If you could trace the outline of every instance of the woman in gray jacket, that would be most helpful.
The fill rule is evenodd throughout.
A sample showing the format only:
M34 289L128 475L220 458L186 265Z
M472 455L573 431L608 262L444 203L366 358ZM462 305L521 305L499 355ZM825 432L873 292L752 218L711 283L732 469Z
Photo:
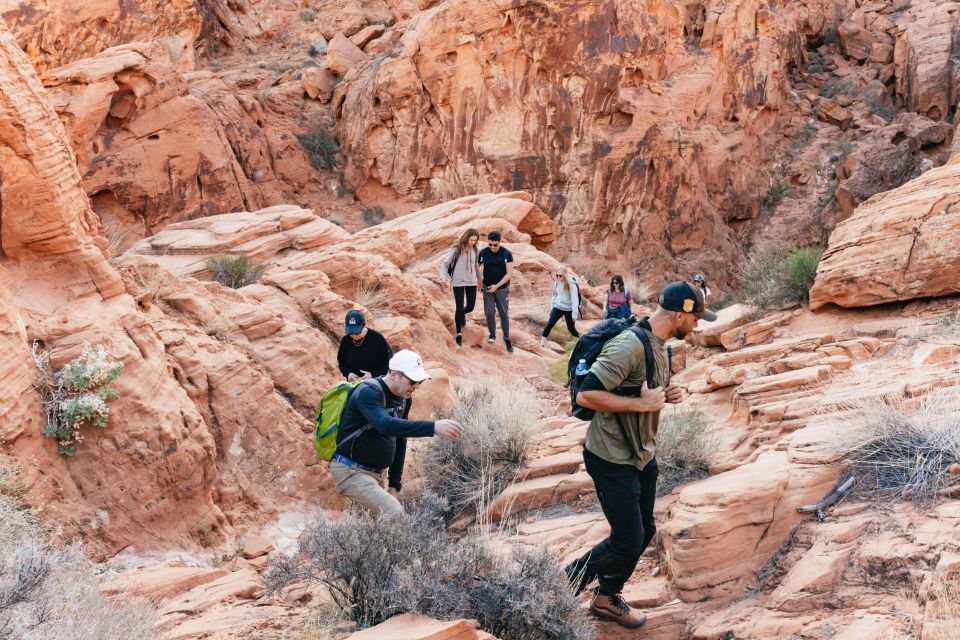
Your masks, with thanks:
M478 265L479 251L477 244L479 237L479 231L469 227L461 236L456 245L450 249L440 268L440 280L441 288L446 291L448 286L452 284L456 309L455 315L456 335L456 342L458 346L462 346L462 337L461 332L466 320L466 315L472 311L475 306L480 277Z
M574 322L579 316L579 307L580 303L578 282L576 276L571 272L562 270L555 273L555 282L553 290L551 303L552 307L547 324L544 328L540 342L541 346L545 346L549 335L555 325L562 316L565 320L568 331L574 337L580 337Z

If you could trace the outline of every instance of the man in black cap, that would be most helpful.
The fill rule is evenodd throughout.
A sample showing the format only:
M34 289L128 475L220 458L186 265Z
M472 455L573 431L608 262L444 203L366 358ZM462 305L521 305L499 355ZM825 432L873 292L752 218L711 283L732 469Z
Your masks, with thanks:
M594 579L600 580L589 609L596 615L629 628L641 627L647 619L643 613L628 606L619 594L633 572L641 555L652 539L656 529L653 515L658 471L655 455L656 438L660 412L666 403L680 403L683 397L682 389L670 383L670 371L665 342L671 338L682 339L697 326L698 320L714 321L717 315L706 309L700 291L689 282L673 282L663 290L655 313L639 323L652 346L655 388L648 388L644 348L640 338L631 330L624 331L606 343L579 389L576 400L579 405L596 411L586 434L583 455L587 471L593 480L600 505L611 529L609 537L566 567L566 573L578 594Z
M363 314L358 310L351 310L346 315L346 334L341 340L337 356L339 368L343 376L350 382L361 378L366 379L386 375L390 359L393 355L392 350L382 334L366 326Z

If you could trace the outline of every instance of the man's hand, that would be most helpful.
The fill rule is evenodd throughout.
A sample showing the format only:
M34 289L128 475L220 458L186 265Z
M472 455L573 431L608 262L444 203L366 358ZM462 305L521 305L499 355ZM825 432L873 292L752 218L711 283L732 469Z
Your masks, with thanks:
M399 490L393 487L389 487L388 489L388 493L392 496L397 497L399 492Z
M664 388L665 402L673 404L678 404L682 402L683 398L683 389L677 385L671 384Z
M361 370L362 376L360 376L360 379L368 380L373 378L372 377L371 373L367 371Z
M352 372L348 374L347 379L348 382L352 382L360 378L361 377L357 375Z
M498 285L491 285L486 288L487 293L488 292L493 293L498 289Z
M641 396L636 398L637 406L636 412L656 412L663 409L665 402L665 392L663 388L659 387L651 389L643 385L641 392Z
M438 437L453 439L454 440L459 438L462 432L462 426L456 421L448 419L443 419L435 422L434 431L434 435Z

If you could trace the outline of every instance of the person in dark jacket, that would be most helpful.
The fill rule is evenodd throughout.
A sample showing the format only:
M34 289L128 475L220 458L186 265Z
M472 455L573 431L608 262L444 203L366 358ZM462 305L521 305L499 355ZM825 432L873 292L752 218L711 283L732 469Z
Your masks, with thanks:
M358 310L351 310L346 315L346 333L341 340L337 357L339 369L344 377L351 382L358 379L368 379L385 375L388 370L388 363L393 354L392 350L382 334L366 326L363 314Z
M412 396L422 382L431 377L424 368L420 356L409 350L401 350L390 359L386 375L361 382L350 394L338 431L337 446L329 469L338 493L377 514L401 512L402 507L396 496L400 491L408 437L441 437L455 439L461 435L462 427L457 421L446 419L434 421L424 420L416 421L407 419L410 410ZM383 487L386 479L389 489Z

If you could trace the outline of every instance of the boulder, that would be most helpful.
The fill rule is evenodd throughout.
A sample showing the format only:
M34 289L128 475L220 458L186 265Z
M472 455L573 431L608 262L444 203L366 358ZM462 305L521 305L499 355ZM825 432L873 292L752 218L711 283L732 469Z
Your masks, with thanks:
M366 62L370 58L367 54L343 34L338 32L329 42L326 59L327 67L335 74L342 75L346 73L350 70Z
M324 67L311 67L303 71L301 82L304 90L311 99L316 99L323 103L328 103L332 97L335 84L335 75L328 69Z
M399 614L376 626L351 634L347 640L479 640L476 620L467 620L441 621L413 614Z

